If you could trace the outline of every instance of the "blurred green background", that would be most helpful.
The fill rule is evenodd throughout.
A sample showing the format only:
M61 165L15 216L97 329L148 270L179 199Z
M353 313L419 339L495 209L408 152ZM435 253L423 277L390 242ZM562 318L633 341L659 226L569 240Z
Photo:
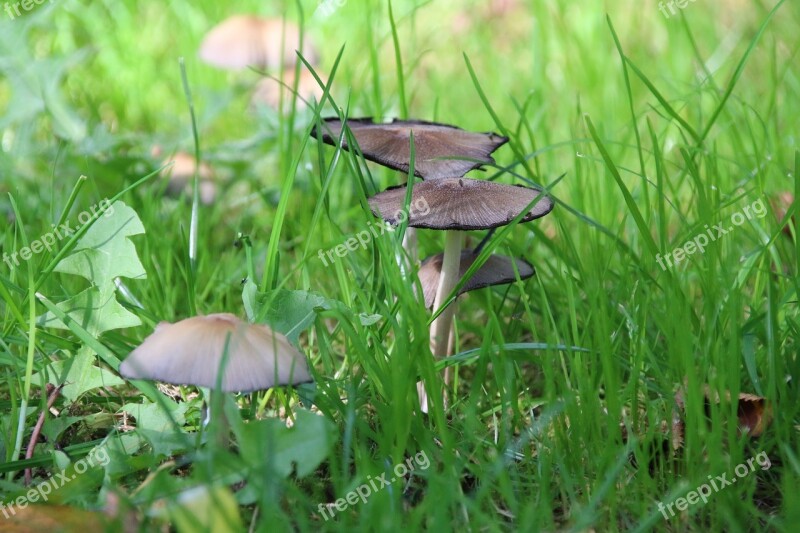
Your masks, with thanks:
M315 408L335 429L318 467L304 476L257 476L240 465L264 438L239 428L240 459L222 449L196 453L166 435L192 436L201 423L201 398L185 387L165 400L184 423L158 426L156 440L122 406L147 401L135 386L94 387L57 403L48 440L38 445L36 479L57 467L56 449L97 446L111 435L142 435L137 451L115 455L112 467L59 501L106 512L119 499L118 519L147 528L159 521L143 511L192 487L210 487L205 495L241 517L219 527L267 529L618 530L720 531L789 530L799 522L798 395L797 234L787 222L797 209L800 12L797 1L693 0L684 5L626 0L587 3L534 0L392 1L373 0L281 1L224 3L53 0L14 18L0 9L0 208L3 253L21 249L21 228L31 239L155 171L175 151L194 153L192 122L179 62L182 57L195 111L201 159L213 168L217 194L210 205L199 205L198 262L188 261L191 196L169 196L166 178L156 176L121 197L140 217L146 234L132 237L148 278L124 280L141 308L118 296L143 325L97 334L102 344L120 360L162 321L225 310L244 317L242 291L249 264L238 234L250 236L259 294L281 289L307 291L343 305L327 307L298 339L316 372ZM545 186L559 204L547 218L514 228L497 245L497 252L526 258L538 269L535 279L461 298L455 358L460 363L454 405L427 417L414 414L416 377L436 378L427 348L427 319L394 260L400 244L389 237L328 267L317 260L317 250L335 246L373 222L363 199L405 178L341 152L320 145L305 135L316 118L337 114L329 100L316 110L300 103L291 114L251 103L251 92L264 73L224 71L201 62L197 53L206 31L236 12L276 17L301 25L320 55L314 69L330 86L331 95L348 116L435 120L477 131L504 131L512 141L494 154L499 167L469 176ZM45 270L55 254L42 254L14 270L1 263L2 373L4 499L23 491L14 435L20 419L26 443L42 405L41 383L25 378L26 359L37 372L92 348L73 330L41 328L34 338L28 312L33 289L60 303L85 289L87 281ZM423 449L432 467L326 521L317 509ZM708 250L664 271L655 260L761 198L770 213L742 225ZM773 463L667 521L656 509L765 450ZM236 397L242 420L283 419L300 409L296 393L270 392ZM766 397L772 413L763 436L753 439L737 431L741 406L704 393L706 384L724 398L746 392ZM420 258L441 251L441 234L420 231ZM682 447L670 447L679 410L685 426ZM171 526L185 532L211 523L186 525L173 513ZM687 387L685 413L673 397L681 385ZM81 175L88 177L73 204L69 197ZM20 400L30 393L30 413L20 415ZM298 309L270 309L271 314L298 314ZM484 234L472 231L467 241L474 245ZM112 373L104 359L93 366Z

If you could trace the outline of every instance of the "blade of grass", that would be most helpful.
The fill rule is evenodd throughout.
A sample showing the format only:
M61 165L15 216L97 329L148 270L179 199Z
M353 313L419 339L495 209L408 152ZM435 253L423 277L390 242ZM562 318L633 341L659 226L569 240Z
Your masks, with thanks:
M201 162L201 154L193 98L186 71L184 57L178 59L185 99L188 105L191 120L195 157L195 164L193 180L193 190L190 223L188 257L189 261L188 282L188 301L190 314L194 316L197 312L196 280L197 262L197 251L199 216L199 174Z
M656 244L633 197L622 179L617 168L598 135L592 122L590 117L586 114L585 121L591 135L602 156L607 168L615 180L623 195L627 206L633 216L640 233L650 253L654 256L659 252Z
M398 94L401 116L402 119L408 119L408 111L405 88L405 82L402 58L397 28L394 18L391 0L388 1L388 8L389 18L394 48L396 72L398 85Z
M524 167L529 177L534 175L523 152L516 139L510 133L508 129L504 126L499 117L489 102L487 97L481 86L476 73L466 53L463 56L468 70L474 86L485 108L492 118L503 136L509 138L509 145L514 153L516 160L520 162Z
M624 59L634 72L647 87L653 95L672 118L676 120L682 127L694 140L699 146L702 142L702 139L697 133L680 115L667 101L664 97L647 77L629 58Z
M632 92L628 70L626 66L626 57L622 49L622 47L609 15L607 15L606 19L621 61L628 102L628 105L631 116L631 123L635 136L640 166L640 170L643 181L642 186L643 199L644 203L650 213L649 206L650 205L646 180L646 171L640 135L637 126Z
M701 145L708 135L731 95L743 71L747 60L766 29L767 25L777 11L783 4L786 0L780 0L772 9L762 23L739 62L720 102L710 118L708 123L697 140L697 146Z
M12 459L20 458L23 437L25 433L25 423L30 392L36 339L36 323L35 300L33 296L35 292L34 276L32 262L27 262L28 292L28 332L26 366L23 387L14 439L14 448ZM29 244L22 217L13 195L9 194L10 201L17 220L23 247L27 248ZM11 481L13 474L9 473L7 480Z

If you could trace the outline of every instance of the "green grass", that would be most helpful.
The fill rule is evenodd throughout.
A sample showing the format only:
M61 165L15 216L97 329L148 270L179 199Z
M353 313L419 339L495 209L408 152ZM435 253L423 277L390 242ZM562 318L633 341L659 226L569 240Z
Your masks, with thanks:
M116 298L142 325L95 331L92 313L57 330L35 319L90 287L91 281L53 269L78 241L65 239L13 269L0 262L0 501L7 503L25 493L23 470L32 467L34 485L98 449L108 452L109 465L88 470L49 500L92 511L118 507L118 517L149 531L163 521L153 509L181 507L177 496L199 486L208 488L192 515L219 508L217 529L290 530L538 530L783 531L800 522L798 301L800 240L781 231L795 207L780 221L769 200L786 190L800 197L800 79L797 71L800 13L795 2L697 0L667 19L654 2L608 1L604 6L522 1L511 16L482 20L492 2L414 2L348 1L323 20L313 16L316 1L248 3L239 10L300 20L323 55L315 70L330 86L331 100L315 111L300 107L286 117L247 106L256 72L226 73L199 62L196 51L206 29L234 11L222 4L56 1L14 21L0 10L0 253L13 253L99 202L117 196L137 214L146 233L131 237L147 278L122 280L132 298L118 290ZM508 135L512 140L495 154L498 166L469 176L545 187L558 204L547 218L497 231L488 248L531 261L538 273L529 281L461 296L456 317L456 356L436 364L429 354L427 313L398 265L399 232L384 235L327 267L317 256L373 223L366 198L406 178L308 138L319 116L418 117ZM115 367L160 322L221 311L247 317L246 303L258 317L286 324L306 320L297 342L313 367L315 386L226 397L222 404L231 422L236 447L223 448L201 428L203 390L119 382ZM194 151L195 134L201 155L222 181L213 206L166 196L159 168L151 149ZM703 401L705 384L718 391L766 396L774 416L761 437L738 435L736 404ZM658 509L763 452L771 462L667 521ZM318 507L333 502L422 452L430 464L324 521ZM761 200L765 211L665 271L656 260ZM69 374L75 397L58 397L32 460L24 452L46 399L43 384L82 364L89 368ZM458 365L449 407L415 414L417 379L437 388L442 364ZM685 387L684 446L664 453L681 384ZM420 229L420 258L442 251L443 234ZM196 120L194 131L178 58L183 57ZM173 513L172 528L200 531L208 523L193 523ZM197 258L189 258L193 207L197 213ZM282 421L296 417L293 433L282 431ZM466 244L475 246L484 234L470 231Z

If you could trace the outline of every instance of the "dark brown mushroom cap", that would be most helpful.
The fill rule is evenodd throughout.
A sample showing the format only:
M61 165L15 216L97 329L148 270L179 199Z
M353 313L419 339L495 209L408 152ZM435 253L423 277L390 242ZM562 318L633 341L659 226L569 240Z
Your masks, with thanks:
M348 125L366 159L408 174L410 167L410 151L409 144L410 134L413 130L415 149L415 175L424 179L436 179L463 176L469 171L495 162L490 154L507 142L508 138L492 133L481 133L466 131L450 125L414 120L405 121L396 119L388 124L373 123L371 118L347 119ZM322 142L336 146L343 126L338 118L324 118ZM311 133L314 138L321 139L316 127ZM345 138L341 147L348 149ZM442 158L463 158L459 159L446 159Z
M521 280L528 279L535 274L534 268L524 260L498 255L491 255L485 262L462 287L459 291L459 295L470 291L486 287L511 283L516 280L514 269L515 263ZM443 262L443 254L440 253L425 259L421 264L418 275L423 291L425 305L428 309L433 306ZM461 279L479 255L473 250L465 250L461 252L459 274Z
M372 197L368 201L374 215L394 225L399 224L407 213L410 227L446 230L453 229L463 230L490 229L508 224L539 196L538 200L519 222L527 222L545 215L553 209L554 202L537 189L516 185L506 185L488 181L463 178L448 178L414 183L408 214L405 210L406 185L392 187Z
M263 390L277 385L294 384L311 381L305 357L282 335L264 325L248 323L229 313L192 317L172 324L165 322L160 323L152 334L121 363L119 370L120 374L130 379L147 379L176 384L192 385L215 388L227 342L228 356L221 382L221 390L225 392Z

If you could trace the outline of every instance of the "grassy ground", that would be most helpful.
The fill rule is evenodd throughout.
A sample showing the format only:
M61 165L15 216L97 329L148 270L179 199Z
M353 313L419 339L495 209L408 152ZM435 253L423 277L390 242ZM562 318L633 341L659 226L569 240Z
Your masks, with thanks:
M286 116L247 105L256 72L226 73L199 62L196 52L206 30L234 11L223 3L55 0L13 20L0 11L0 180L3 254L18 251L106 199L119 199L114 216L97 216L96 228L114 228L116 247L104 266L80 278L59 262L78 242L68 237L16 266L0 264L0 453L0 499L11 517L32 526L45 519L42 507L27 507L23 470L31 467L33 487L64 469L75 478L47 498L64 528L85 508L147 531L169 519L177 530L523 530L781 531L800 523L798 435L798 240L770 200L782 192L800 193L798 33L800 10L795 2L691 0L683 9L625 0L588 4L535 1L393 2L374 0L335 2L330 16L314 16L317 2L241 2L236 10L300 20L321 50L317 74L328 81L336 104L351 116L412 117L507 134L512 140L494 155L500 167L470 175L510 183L539 183L559 203L549 217L515 227L490 242L498 253L525 257L538 271L529 281L461 297L456 322L456 379L450 407L435 406L428 417L415 414L417 378L441 386L428 348L428 314L397 265L398 235L385 235L327 266L317 257L373 223L365 198L405 178L308 138L316 117L336 114L329 101L317 113L302 106ZM285 331L293 329L314 370L315 386L227 397L224 402L237 446L198 445L203 391L123 382L115 367L160 321L224 311L245 317L252 312ZM165 153L194 150L193 129L178 58L183 56L202 158L213 166L222 185L212 206L197 205L197 228L192 229L192 201L167 197L157 171ZM726 393L766 396L765 431L759 438L739 434L736 402L724 401ZM419 231L421 258L442 251L443 235ZM38 417L48 412L33 459L22 460ZM676 264L674 250L703 235L714 236ZM339 508L326 506L373 482L369 496ZM45 383L67 385L47 412ZM690 496L722 475L736 483L716 482L702 502ZM672 447L676 415L683 423L683 443ZM106 297L87 306L77 294ZM476 244L484 234L470 231L468 243ZM674 394L683 385L684 410Z

